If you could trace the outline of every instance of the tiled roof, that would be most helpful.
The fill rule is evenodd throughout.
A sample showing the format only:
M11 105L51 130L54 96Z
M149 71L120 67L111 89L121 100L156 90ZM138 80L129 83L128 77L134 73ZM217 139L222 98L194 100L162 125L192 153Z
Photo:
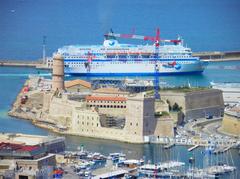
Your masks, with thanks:
M65 88L69 88L77 85L81 85L85 87L90 89L91 87L91 83L88 82L83 80L77 79L75 80L69 81L65 81Z
M126 101L126 98L124 97L120 97L106 96L87 96L86 99L87 101L91 100L100 101Z
M31 151L39 149L39 147L37 146L30 146L18 144L10 143L1 142L0 145L0 151L3 150L19 151Z

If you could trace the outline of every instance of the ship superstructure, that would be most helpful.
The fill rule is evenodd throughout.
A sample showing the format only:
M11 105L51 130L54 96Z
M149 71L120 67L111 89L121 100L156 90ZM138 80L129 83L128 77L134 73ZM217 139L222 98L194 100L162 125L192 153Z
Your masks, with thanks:
M66 74L87 75L135 75L137 74L142 75L150 75L158 73L161 74L169 74L192 73L199 73L203 72L206 62L199 61L199 57L193 57L191 49L183 46L183 41L179 36L177 40L164 40L160 39L160 32L158 28L156 37L135 35L131 34L116 34L112 32L105 34L103 45L75 45L65 46L59 49L58 49L57 53L59 53L64 57L65 71ZM129 38L147 40L153 41L153 44L147 45L122 44L118 42L117 38ZM165 44L167 43L174 43L172 44Z

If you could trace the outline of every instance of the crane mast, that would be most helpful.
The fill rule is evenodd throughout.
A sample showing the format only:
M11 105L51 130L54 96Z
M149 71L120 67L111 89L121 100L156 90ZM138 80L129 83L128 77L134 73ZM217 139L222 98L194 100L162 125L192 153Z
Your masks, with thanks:
M146 36L131 34L123 34L113 33L113 31L109 32L110 33L103 35L106 37L123 38L135 39L144 40L144 41L149 40L153 42L154 42L155 47L154 62L154 78L153 82L154 86L154 93L155 99L160 99L159 88L159 69L158 65L157 60L159 56L159 50L160 42L172 42L176 44L180 43L181 41L180 39L174 40L166 40L160 39L160 30L158 27L156 31L156 36Z

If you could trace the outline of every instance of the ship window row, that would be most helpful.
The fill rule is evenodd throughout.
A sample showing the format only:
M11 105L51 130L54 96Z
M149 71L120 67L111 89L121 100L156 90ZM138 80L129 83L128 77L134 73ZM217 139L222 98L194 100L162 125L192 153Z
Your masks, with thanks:
M113 64L126 64L124 63L129 64L138 64L143 62L141 61L121 61L123 62L119 61L113 61L108 63ZM80 67L85 63L70 63L68 64L72 67ZM189 64L192 62L186 61L181 61L177 63L185 64ZM145 63L149 64L153 64L156 62L154 61L149 61ZM91 66L95 66L100 64L98 63L95 63L91 64ZM160 61L160 63L168 63L165 61ZM66 68L68 65L65 65Z
M152 60L156 58L154 56L147 57L145 56L104 56L103 60L104 59L107 59L112 60L116 59L121 60L125 60L129 59L134 60L139 60L139 61L143 59L152 59ZM159 60L159 58L162 59L183 59L181 58L185 59L192 58L191 56L161 56L157 57ZM79 58L85 59L81 57L69 57L71 58L67 57L70 59L81 59ZM85 63L85 62L70 62L68 63L76 64ZM89 59L85 58L86 62L87 60ZM103 58L98 58L101 59ZM93 60L94 62L94 59Z

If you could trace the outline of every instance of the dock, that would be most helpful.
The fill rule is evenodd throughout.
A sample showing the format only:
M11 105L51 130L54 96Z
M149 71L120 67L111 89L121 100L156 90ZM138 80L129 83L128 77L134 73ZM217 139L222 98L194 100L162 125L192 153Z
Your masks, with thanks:
M21 60L0 60L0 66L4 66L19 67L36 67L36 66L41 64L41 62L37 61Z
M229 146L225 147L227 146L223 147L220 147L214 150L213 153L216 154L227 152L229 150L233 147L235 147L231 145Z
M196 145L188 149L189 153L190 152L195 149L199 147L199 145Z
M175 146L175 143L170 143L166 145L165 144L164 149L169 149Z
M51 69L47 64L43 63L42 59L34 60L18 60L10 59L12 60L4 59L0 59L0 68L1 66L12 67L26 67L40 69Z

